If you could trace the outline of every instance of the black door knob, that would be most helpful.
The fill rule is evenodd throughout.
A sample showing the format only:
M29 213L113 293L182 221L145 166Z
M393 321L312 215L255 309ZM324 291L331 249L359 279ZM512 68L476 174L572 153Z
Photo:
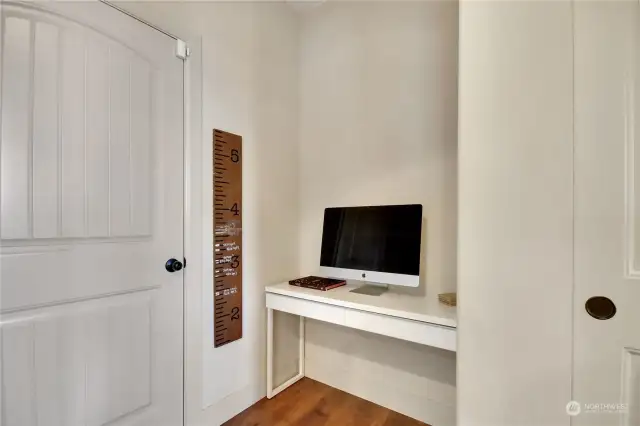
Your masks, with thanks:
M174 258L172 258L167 261L165 265L165 269L169 272L174 272L179 271L183 268L183 264L179 261Z
M602 296L596 296L588 299L585 304L585 308L588 314L594 318L600 320L606 320L610 319L614 317L617 311L616 306L612 300L606 297Z

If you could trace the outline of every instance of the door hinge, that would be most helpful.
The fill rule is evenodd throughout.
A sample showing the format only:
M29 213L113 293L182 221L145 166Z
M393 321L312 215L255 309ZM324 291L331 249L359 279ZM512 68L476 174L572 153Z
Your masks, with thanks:
M190 50L186 43L182 40L178 39L176 39L176 48L175 53L177 57L183 60L186 60L190 55Z

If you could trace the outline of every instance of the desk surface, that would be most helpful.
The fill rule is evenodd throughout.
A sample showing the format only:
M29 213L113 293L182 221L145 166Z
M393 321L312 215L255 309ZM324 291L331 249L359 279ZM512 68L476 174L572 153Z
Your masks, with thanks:
M349 291L359 287L363 284L351 284L327 291L322 291L291 286L287 282L266 287L266 292L288 296L370 312L455 328L457 324L455 307L448 307L441 304L436 300L397 293L392 287L385 293L379 296L375 296L353 293Z

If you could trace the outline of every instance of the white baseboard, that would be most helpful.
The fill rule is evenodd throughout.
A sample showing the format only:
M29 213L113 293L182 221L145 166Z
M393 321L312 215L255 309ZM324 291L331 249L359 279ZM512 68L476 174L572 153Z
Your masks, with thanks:
M198 422L196 426L215 426L220 425L234 417L266 396L266 385L263 383L247 386L231 394L214 404L206 408L206 414L202 423Z

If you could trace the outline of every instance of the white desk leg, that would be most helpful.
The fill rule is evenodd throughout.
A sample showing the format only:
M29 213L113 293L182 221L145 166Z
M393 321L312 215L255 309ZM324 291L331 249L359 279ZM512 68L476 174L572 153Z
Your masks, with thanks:
M299 319L299 370L296 375L275 389L273 389L273 310L267 307L267 398L270 399L295 383L304 377L305 377L305 324L304 317L300 316Z
M273 311L270 307L267 310L267 377L267 398L271 399L274 395L273 394Z
M305 317L300 316L299 319L299 372L298 376L301 378L305 376Z

